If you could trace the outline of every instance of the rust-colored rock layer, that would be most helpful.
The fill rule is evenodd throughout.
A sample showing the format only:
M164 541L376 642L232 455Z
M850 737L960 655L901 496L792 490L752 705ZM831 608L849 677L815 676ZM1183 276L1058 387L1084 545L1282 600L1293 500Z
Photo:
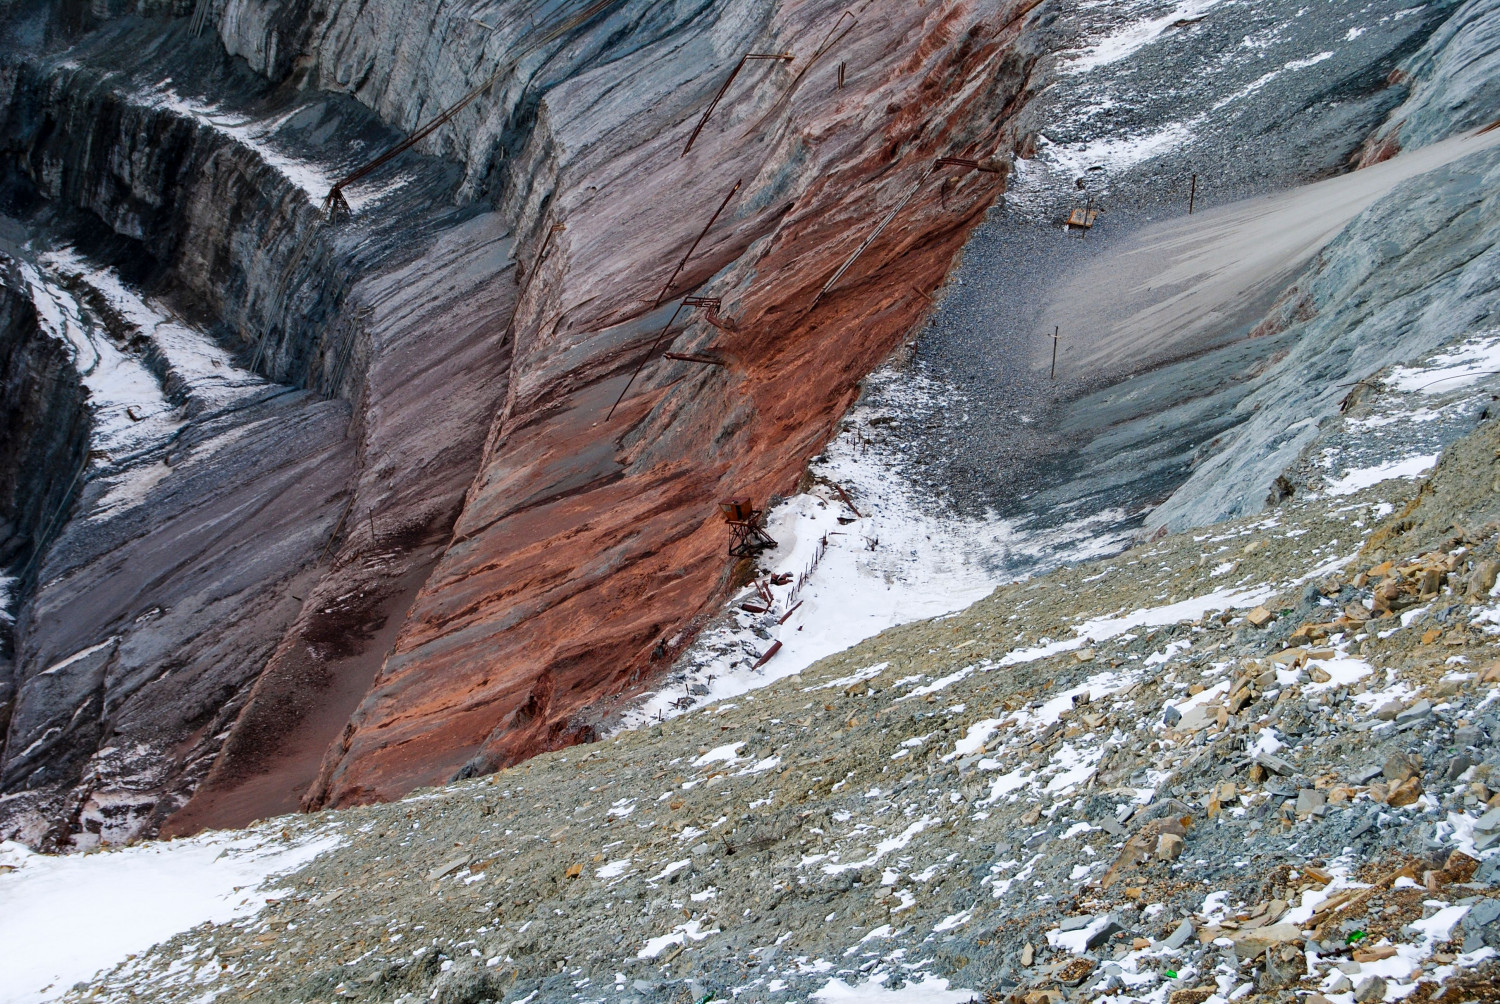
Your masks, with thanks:
M697 112L664 128L653 103L601 117L612 80L586 73L549 91L519 168L553 165L554 189L520 209L528 267L552 224L562 222L537 270L494 279L518 288L505 397L448 545L417 595L374 684L325 758L304 806L343 805L393 797L459 773L488 770L595 735L617 700L642 684L659 640L689 638L696 621L723 599L732 571L714 504L721 495L789 493L857 392L858 382L912 330L971 229L1000 192L1004 174L932 166L939 156L1009 160L1036 58L1024 45L1023 22L1037 0L956 0L844 7L822 0L778 3L756 51L790 51L793 62L756 64L739 76L687 156L681 154ZM610 409L677 304L671 297L656 305L664 284L736 182L741 185L687 261L668 296L716 295L735 330L721 330L687 310L609 419ZM820 300L819 288L913 188L900 214ZM665 348L719 351L723 368L660 358Z

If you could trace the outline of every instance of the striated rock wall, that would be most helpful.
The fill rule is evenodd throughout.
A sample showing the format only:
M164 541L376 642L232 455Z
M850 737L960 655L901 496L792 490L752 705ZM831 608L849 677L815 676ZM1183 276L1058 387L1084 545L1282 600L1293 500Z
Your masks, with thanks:
M1008 158L1037 55L1017 43L1029 4L941 3L901 10L805 2L778 6L762 35L741 41L747 51L795 53L790 65L751 66L721 104L688 156L680 156L695 116L731 66L693 78L694 103L664 68L677 38L635 55L631 69L611 64L558 85L539 102L536 131L519 154L532 195L507 197L531 233L558 221L566 226L519 297L508 395L451 544L423 589L374 687L329 757L310 806L382 798L465 771L483 771L594 734L611 703L648 675L659 643L669 658L727 586L732 568L714 506L726 494L748 493L758 500L794 489L804 460L820 448L868 370L895 346L922 312L972 225L1001 190L1003 175L930 168L939 155ZM718 351L726 366L653 360L610 418L609 411L675 307L676 294L717 295L737 329L723 332L690 313L662 347ZM819 289L887 213L910 195L898 219L815 306ZM664 283L737 181L724 213L694 249L664 304L652 309ZM531 223L525 207L544 203L546 215Z
M7 610L12 592L22 588L20 580L30 578L39 557L38 550L60 526L70 505L88 442L89 416L84 403L85 392L63 346L43 336L34 311L11 261L0 259L0 427L6 431L0 439L0 736L6 733L15 700L13 619Z
M296 650L297 626L312 620L314 641L335 635L340 655L325 670L301 674L295 708L276 717L278 730L292 729L309 709L350 709L389 644L329 611L329 598L350 592L350 569L399 581L423 565L455 516L501 388L485 388L504 368L493 348L505 319L490 316L506 287L482 295L456 281L466 267L488 281L505 269L506 231L493 215L448 205L458 171L432 159L407 156L352 197L358 209L381 206L336 229L326 226L318 201L332 177L363 148L394 142L369 112L347 98L267 92L264 81L229 62L215 44L191 40L184 25L123 20L109 23L61 53L13 48L3 66L6 207L54 243L76 243L181 318L198 323L258 371L292 384L229 401L176 370L172 356L185 331L143 331L108 305L115 289L74 273L58 277L77 292L76 321L138 356L184 424L119 456L100 451L83 473L78 510L20 595L15 714L0 757L7 792L0 831L51 844L125 839L153 829L195 791L252 694L265 694L277 653ZM235 811L292 807L344 722L325 723L301 775ZM373 507L386 527L379 561L371 562L366 527ZM449 309L435 320L413 295L424 280ZM470 350L431 342L463 325L471 317ZM348 404L297 391L299 384L354 398L359 412L352 423ZM409 274L425 250L434 269ZM431 247L438 232L460 250Z
M378 799L586 738L681 647L735 574L714 505L725 494L790 492L873 366L904 339L975 223L1002 190L1041 57L1025 27L1037 0L945 0L892 11L868 2L508 4L491 16L460 4L226 3L207 7L218 35L193 36L185 9L41 26L2 59L7 209L129 271L130 280L233 350L238 363L285 385L229 410L179 392L185 431L129 460L90 467L83 502L23 602L16 669L22 697L3 752L7 834L63 844L236 823L292 807ZM492 76L497 83L419 147L349 190L352 218L326 226L316 206L326 186ZM688 134L741 55L791 52L793 60L747 62L685 157ZM689 308L652 352L681 295L722 297L722 329ZM825 295L818 291L888 216L890 224ZM145 473L129 507L104 504L121 479ZM722 366L663 360L667 348L711 351ZM943 155L980 159L990 171L933 165Z
M1500 3L1495 0L1467 0L1434 33L1392 76L1410 84L1406 100L1391 112L1384 126L1366 141L1358 162L1361 167L1386 159L1403 149L1421 147L1491 122L1500 110Z

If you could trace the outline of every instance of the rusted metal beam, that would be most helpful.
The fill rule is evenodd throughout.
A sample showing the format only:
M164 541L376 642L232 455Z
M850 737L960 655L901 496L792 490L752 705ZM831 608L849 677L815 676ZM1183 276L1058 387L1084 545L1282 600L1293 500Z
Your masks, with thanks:
M684 308L683 304L679 303L667 323L661 330L640 362L632 373L625 386L607 414L606 421L612 418L613 413L621 403L646 363L654 354L663 337L675 322Z
M742 185L742 179L736 182L682 258L662 289L653 305L653 309L663 301L693 253ZM678 305L672 316L658 334L647 353L643 357L624 387L606 417L606 421L610 419L646 363L654 354L660 343L685 307L689 306L685 298Z
M549 228L531 268L522 279L522 286L517 295L516 301L517 305L524 296L543 262L550 248L550 244L554 236L566 230L566 225L562 223L554 223Z
M773 643L752 667L752 669L758 669L766 663L778 653L782 647L782 642L778 640Z
M679 361L689 362L715 366L725 366L723 360L707 355L696 353L685 353L667 352L663 354L663 358Z
M974 159L954 157L939 157L936 162L936 166L955 166L987 173L1000 174L1001 170L996 167L984 166Z
M922 175L906 194L887 215L825 283L819 291L812 304L813 308L821 300L854 263L881 234L917 192L936 168L935 162Z
M751 60L779 60L790 61L795 57L790 53L749 53L742 57L731 72L708 105L691 134L680 157L686 157L714 110L746 63Z
M736 181L733 187L679 262L659 294L652 307L659 306L667 296L687 262L698 246L740 188L742 184L742 179Z
M767 121L787 108L793 96L808 73L819 60L824 55L858 25L858 18L846 8L839 16L821 44L801 67L791 81L785 91L769 109L756 122L751 131L759 131ZM846 17L849 23L847 27L843 27Z

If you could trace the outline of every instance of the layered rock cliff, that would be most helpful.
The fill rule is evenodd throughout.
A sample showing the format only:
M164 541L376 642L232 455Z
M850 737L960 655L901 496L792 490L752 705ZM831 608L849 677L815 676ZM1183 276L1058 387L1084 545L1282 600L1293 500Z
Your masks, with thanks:
M94 450L59 534L18 596L13 715L5 740L0 830L53 846L237 822L293 807L373 800L589 737L684 644L735 574L714 509L722 495L787 493L856 393L860 378L907 335L975 222L1001 192L1041 55L1028 30L1033 0L952 0L894 9L826 3L356 4L272 5L231 1L103 19L26 4L8 24L3 62L6 210L22 231L13 250L34 280L6 285L40 317L61 301L67 324L40 325L28 344L61 346L77 363L84 346L112 346L136 396L89 385ZM330 224L317 203L334 182L477 89L476 98L417 147L345 190L351 213ZM70 469L32 463L35 492L61 499ZM743 54L790 54L743 64L684 155L691 134ZM719 312L679 306L687 293L720 299ZM663 359L667 348L704 354L712 363Z

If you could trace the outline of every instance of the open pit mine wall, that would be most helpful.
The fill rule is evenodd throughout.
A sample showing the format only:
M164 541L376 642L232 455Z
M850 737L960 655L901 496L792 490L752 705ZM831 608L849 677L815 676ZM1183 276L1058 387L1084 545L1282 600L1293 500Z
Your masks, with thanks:
M39 560L38 545L60 526L59 514L69 501L88 448L89 424L85 393L66 351L58 342L42 337L31 302L16 291L25 288L10 261L0 263L0 387L0 468L0 569L13 569L12 580L29 580ZM0 613L0 736L6 731L14 701L14 641L9 614ZM19 582L12 582L5 591L22 588Z
M760 500L795 489L804 461L822 447L864 376L910 331L973 225L1002 189L1004 174L932 167L940 155L1009 160L1037 55L1022 42L1027 3L836 4L708 4L687 10L628 3L611 9L597 37L627 37L532 98L517 95L513 122L536 100L532 133L514 147L500 204L526 236L506 393L451 540L422 587L376 680L327 756L304 804L310 807L385 798L464 772L486 771L597 734L616 700L638 690L678 652L731 584L725 530L714 518L717 499L742 492ZM690 309L661 348L715 353L722 366L654 359L632 385L631 376L687 292L722 299L723 328ZM686 156L687 137L727 73L745 52L793 54L793 60L748 63ZM819 300L819 288L902 199L901 219ZM483 172L470 151L470 185Z
M152 833L234 824L279 810L380 799L596 735L621 700L646 687L727 593L733 570L714 505L724 495L789 493L856 393L858 381L911 331L974 224L1002 191L1011 151L1021 142L1038 60L1032 0L953 0L915 5L720 2L685 6L624 0L603 4L260 4L210 3L196 34L188 9L59 23L50 4L18 5L1 58L5 182L33 225L124 266L141 286L272 382L254 402L221 409L181 393L185 428L140 458L91 460L69 518L21 600L12 681L14 710L0 759L0 831L51 846ZM320 189L492 78L496 82L416 149L347 189L352 215L330 225L319 216ZM685 157L688 134L744 53L791 53L792 60L746 62ZM681 296L691 293L722 298L718 319L688 308L632 383ZM899 215L825 294L819 289L898 205ZM664 348L713 354L717 366L661 359ZM114 484L140 484L130 506L105 505ZM975 158L992 171L933 166L939 156Z

